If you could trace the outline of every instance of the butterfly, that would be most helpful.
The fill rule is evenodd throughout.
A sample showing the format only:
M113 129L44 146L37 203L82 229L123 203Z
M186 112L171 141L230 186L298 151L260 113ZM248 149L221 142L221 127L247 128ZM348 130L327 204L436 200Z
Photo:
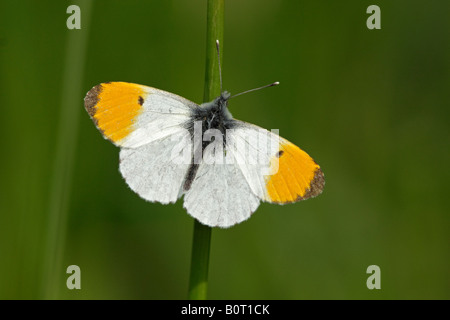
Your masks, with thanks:
M138 84L123 82L106 82L93 87L87 94L84 101L86 111L104 137L120 148L120 171L129 187L145 200L164 204L175 203L179 198L184 197L184 207L189 214L203 224L214 227L227 228L248 219L257 208L261 201L278 204L292 203L314 197L321 193L325 185L324 175L319 165L304 151L276 133L233 118L228 109L229 93L224 91L213 101L199 105L173 93Z

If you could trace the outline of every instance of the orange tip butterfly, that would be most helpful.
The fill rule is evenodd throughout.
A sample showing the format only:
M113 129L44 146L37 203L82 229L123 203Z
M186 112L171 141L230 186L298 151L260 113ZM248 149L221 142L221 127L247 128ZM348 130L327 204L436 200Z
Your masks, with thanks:
M147 86L124 82L106 82L93 87L87 94L84 100L86 110L104 137L120 148L120 171L129 187L145 200L166 204L175 202L184 195L184 207L190 215L205 225L226 228L248 219L262 201L279 204L291 203L317 196L322 192L325 182L320 166L305 152L276 133L268 131L255 125L234 119L228 109L228 100L241 94L279 84L277 82L232 96L221 88L221 95L212 101L199 105L175 94ZM222 80L219 59L220 82L222 88ZM217 49L219 57L219 45L217 40Z

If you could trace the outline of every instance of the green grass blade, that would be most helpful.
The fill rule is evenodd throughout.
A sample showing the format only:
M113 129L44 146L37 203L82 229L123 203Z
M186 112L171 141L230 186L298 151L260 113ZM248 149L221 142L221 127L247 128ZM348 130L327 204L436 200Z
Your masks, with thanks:
M204 102L210 101L220 95L220 83L216 44L217 39L220 43L220 53L222 62L223 48L224 10L224 0L208 0L207 7L207 26L206 49L206 64L205 77ZM202 300L207 298L208 276L209 258L210 254L211 228L202 224L195 220L194 225L190 277L188 299Z

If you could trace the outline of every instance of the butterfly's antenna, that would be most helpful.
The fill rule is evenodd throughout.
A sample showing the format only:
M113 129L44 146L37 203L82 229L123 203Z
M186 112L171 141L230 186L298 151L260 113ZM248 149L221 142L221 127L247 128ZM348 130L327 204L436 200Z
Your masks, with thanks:
M229 98L230 99L240 95L254 91L255 91L265 88L273 86L279 85L279 82L276 82L260 87L245 91L234 95Z
M220 78L220 91L222 94L222 75L221 71L220 56L220 49L219 40L216 40L217 53L218 57L219 74Z

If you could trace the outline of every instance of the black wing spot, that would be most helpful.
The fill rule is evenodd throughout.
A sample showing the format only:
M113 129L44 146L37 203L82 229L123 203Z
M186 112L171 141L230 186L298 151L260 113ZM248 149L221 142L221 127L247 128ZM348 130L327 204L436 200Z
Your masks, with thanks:
M142 96L139 96L138 100L138 104L142 106L144 102L144 98L143 100Z
M279 158L283 155L284 151L283 150L279 150L276 154L276 157Z

